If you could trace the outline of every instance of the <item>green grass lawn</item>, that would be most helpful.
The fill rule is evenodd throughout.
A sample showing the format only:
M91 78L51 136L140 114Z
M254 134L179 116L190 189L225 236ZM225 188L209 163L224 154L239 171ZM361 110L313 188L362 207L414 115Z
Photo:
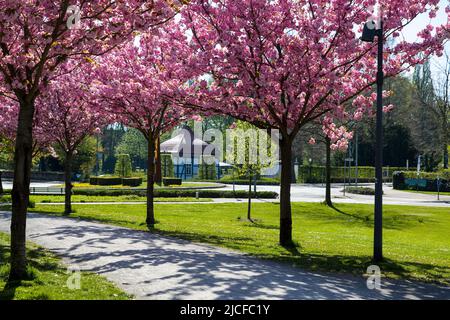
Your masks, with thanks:
M140 197L135 195L121 196L96 196L76 195L72 195L72 202L76 203L105 202L146 202L147 197ZM36 203L64 203L64 195L30 195L30 200ZM204 198L198 199L194 198L176 197L171 198L155 198L154 202L212 202L212 199ZM0 198L0 203L11 202L11 196L4 196Z
M78 290L70 290L67 286L67 281L70 274L67 273L67 268L61 263L60 259L56 257L48 251L38 246L28 243L27 246L27 251L29 262L29 270L28 268L29 279L19 282L7 282L9 271L9 235L0 232L0 300L20 300L24 299L29 300L105 300L109 299L120 300L129 299L130 297L104 278L96 274L84 272L81 275L81 288Z
M123 196L94 196L76 195L72 195L72 202L83 202L87 203L92 202L146 202L147 198L133 195ZM29 198L36 203L64 203L64 196L33 195ZM154 201L157 202L212 202L212 199L202 198L202 199L179 197L174 197L172 198L155 198Z
M253 205L253 218L257 219L257 224L246 221L246 204L224 204L156 205L156 218L158 222L154 231L169 235L200 242L204 242L239 250L263 258L283 261L306 269L363 274L371 263L373 235L373 206L368 205L340 204L334 209L321 204L305 203L293 203L293 235L298 248L288 249L278 246L279 204L271 203L258 203ZM384 206L384 246L385 262L380 265L384 275L391 277L404 277L450 284L450 213L448 208L439 208L396 206ZM80 205L73 207L77 210L72 216L123 226L138 230L145 230L145 205L104 205L100 206ZM63 211L63 207L38 204L33 211L42 213L59 214Z

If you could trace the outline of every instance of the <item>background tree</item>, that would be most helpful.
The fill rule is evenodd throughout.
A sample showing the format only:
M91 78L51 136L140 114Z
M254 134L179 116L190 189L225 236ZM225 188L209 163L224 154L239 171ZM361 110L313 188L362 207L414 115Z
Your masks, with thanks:
M36 103L38 111L46 115L42 118L39 133L55 141L59 148L59 150L63 152L65 184L65 214L72 214L72 206L71 202L72 194L72 189L73 161L81 145L87 137L95 132L100 132L99 128L108 122L109 117L94 106L91 102L92 98L90 90L86 83L84 76L89 71L86 69L80 69L51 82L46 92L37 99Z
M101 146L103 151L102 164L102 171L105 173L114 174L115 164L116 162L117 148L126 132L126 129L124 125L116 122L107 126L102 129L101 140Z
M131 159L129 154L120 154L117 156L117 160L115 168L115 174L120 177L123 178L128 178L132 176L132 170Z
M269 156L269 160L272 153L279 151L275 149L273 143L268 143L271 138L267 135L265 131L258 130L258 128L247 122L237 121L233 126L233 130L231 136L231 142L233 146L232 162L239 177L246 177L248 182L248 194L247 221L254 222L251 216L252 186L254 181L258 179L263 169L273 167L276 163L266 162L262 162L259 153L260 146L267 147L267 151L262 151Z
M77 179L83 180L89 177L93 171L95 167L96 163L96 140L93 136L89 135L82 142L78 147L76 151L72 160L72 165L73 177L77 177ZM55 150L57 157L57 159L61 161L63 168L65 161L65 152L56 145Z
M161 154L162 173L163 177L174 177L174 166L171 154Z
M134 168L146 168L146 161L148 150L147 142L145 138L140 131L133 128L127 128L126 132L125 132L116 148L116 154L129 154L133 162Z
M427 171L431 171L435 169L442 158L440 156L442 148L440 147L443 143L440 129L442 121L439 118L439 114L436 110L437 106L437 99L431 71L430 61L428 60L423 64L417 66L414 71L413 79L413 83L415 87L415 103L418 105L412 109L412 115L411 120L414 127L412 134L416 146L422 157L422 163Z
M441 144L441 148L443 157L443 168L448 170L449 166L449 156L450 134L450 87L450 53L446 50L443 62L438 64L438 73L436 89L437 97L436 96L435 108L432 109L436 114L440 121L440 130L442 138Z

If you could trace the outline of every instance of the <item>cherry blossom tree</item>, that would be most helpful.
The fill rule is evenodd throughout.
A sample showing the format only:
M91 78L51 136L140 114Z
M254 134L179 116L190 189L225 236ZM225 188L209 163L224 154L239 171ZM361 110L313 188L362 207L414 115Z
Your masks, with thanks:
M15 145L14 177L12 196L11 249L11 259L10 280L21 279L26 275L25 231L30 179L33 135L32 130L36 99L44 92L47 84L55 75L60 65L68 60L88 55L99 55L105 53L132 36L133 30L148 29L157 26L172 18L182 3L175 1L154 0L150 1L128 0L119 1L103 0L79 0L75 1L65 0L54 1L46 0L0 0L0 94L19 103L19 117Z
M0 99L0 136L7 141L7 145L14 145L16 138L16 129L18 124L19 110L19 105L13 101L5 99ZM36 110L34 117L33 126L32 158L36 158L41 154L50 152L51 145L54 141L52 136L48 136L41 128L43 113Z
M181 122L188 120L190 114L189 110L171 104L170 99L176 97L185 96L190 89L187 83L189 76L184 58L188 56L186 50L185 40L186 36L178 31L174 24L149 34L141 34L137 41L128 44L102 58L97 69L97 94L102 105L111 113L117 115L117 121L141 131L148 143L147 200L147 214L146 223L151 229L155 223L153 199L154 199L155 167L156 147L160 135Z
M40 96L36 101L36 107L39 112L46 115L39 120L38 134L47 138L46 141L54 141L64 154L65 188L65 214L72 214L72 206L71 202L72 190L72 162L77 153L79 147L87 137L95 133L99 133L101 127L109 123L111 117L96 105L92 103L93 99L88 82L90 73L86 68L80 68L71 73L60 77L56 81L51 81L45 93Z
M376 43L363 43L358 39L363 25L374 14L366 9L375 6L376 0L335 1L317 0L299 1L295 0L245 0L241 1L223 0L195 0L182 11L181 21L190 37L191 50L198 60L192 60L192 68L198 71L199 75L209 75L211 81L199 76L197 81L198 91L196 95L180 102L185 106L229 115L262 128L279 129L281 138L280 145L282 163L280 205L280 245L292 246L292 225L290 193L292 150L292 141L305 125L317 119L322 119L324 130L335 143L333 148L346 148L346 130L332 126L336 119L342 120L346 118L360 119L372 110L375 97L368 94L376 81ZM402 30L421 14L428 14L432 20L436 15L438 0L380 0L382 18L384 22L384 40L392 39L385 48L385 73L387 77L393 76L422 61L426 57L434 53L441 54L443 41L449 36L444 26L434 27L429 25L418 33L418 40L412 44L402 39Z
M19 105L13 101L0 96L0 152L12 155L6 157L7 161L11 161L16 137L16 130L18 121ZM32 157L32 159L36 159L41 155L49 153L51 150L51 145L53 141L52 137L48 137L45 135L41 134L40 126L41 122L40 113L36 112L34 117L33 128ZM3 193L1 178L0 175L0 194Z

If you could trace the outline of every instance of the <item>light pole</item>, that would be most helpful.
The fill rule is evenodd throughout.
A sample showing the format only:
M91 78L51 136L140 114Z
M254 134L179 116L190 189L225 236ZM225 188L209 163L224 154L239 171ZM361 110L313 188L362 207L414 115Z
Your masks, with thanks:
M378 38L377 71L377 98L376 121L376 139L375 172L376 176L375 191L374 233L374 246L373 259L375 263L383 260L382 245L382 206L383 184L382 170L383 156L383 121L382 98L384 77L383 68L383 22L380 18L378 29L374 26L377 24L373 21L367 22L364 26L363 34L360 40L367 42L374 42L375 36Z

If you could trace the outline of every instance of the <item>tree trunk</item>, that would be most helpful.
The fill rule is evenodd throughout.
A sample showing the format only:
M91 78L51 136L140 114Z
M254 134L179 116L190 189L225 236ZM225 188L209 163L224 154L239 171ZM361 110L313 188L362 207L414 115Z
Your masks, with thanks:
M72 152L67 152L64 167L65 165L65 209L64 213L65 215L69 215L73 212L72 209L72 187L73 189L72 182L72 164L73 156Z
M1 170L0 173L0 194L1 196L4 192L3 186L2 183L2 174L3 174Z
M292 178L291 183L297 183L297 181L295 173L295 163L294 159L292 159L291 164L291 176Z
M20 102L20 108L14 155L14 174L12 196L11 240L11 252L10 259L11 267L9 277L10 281L25 279L27 262L26 255L26 226L27 210L29 199L32 161L33 139L32 130L34 111L34 101L31 99L25 99Z
M148 143L148 156L147 163L148 167L147 174L147 214L146 223L149 229L153 228L155 223L154 210L154 194L155 172L155 142L151 133L150 132Z
M325 201L326 205L331 207L333 206L331 198L331 139L328 137L325 138L326 142L326 190Z
M162 181L162 166L161 162L160 143L160 137L158 136L155 143L155 183L161 185Z
M282 165L281 170L280 202L280 245L289 247L293 245L292 238L292 218L290 197L292 176L291 164L292 162L292 142L290 138L284 135L280 142L281 158Z
M251 215L251 202L252 194L251 196L252 190L251 191L252 183L252 176L250 172L249 175L249 183L248 200L248 204L247 219L252 222Z
M449 135L448 130L448 124L447 119L444 119L443 128L444 145L443 146L443 165L444 169L448 169L449 167L449 160L448 143L448 139Z

